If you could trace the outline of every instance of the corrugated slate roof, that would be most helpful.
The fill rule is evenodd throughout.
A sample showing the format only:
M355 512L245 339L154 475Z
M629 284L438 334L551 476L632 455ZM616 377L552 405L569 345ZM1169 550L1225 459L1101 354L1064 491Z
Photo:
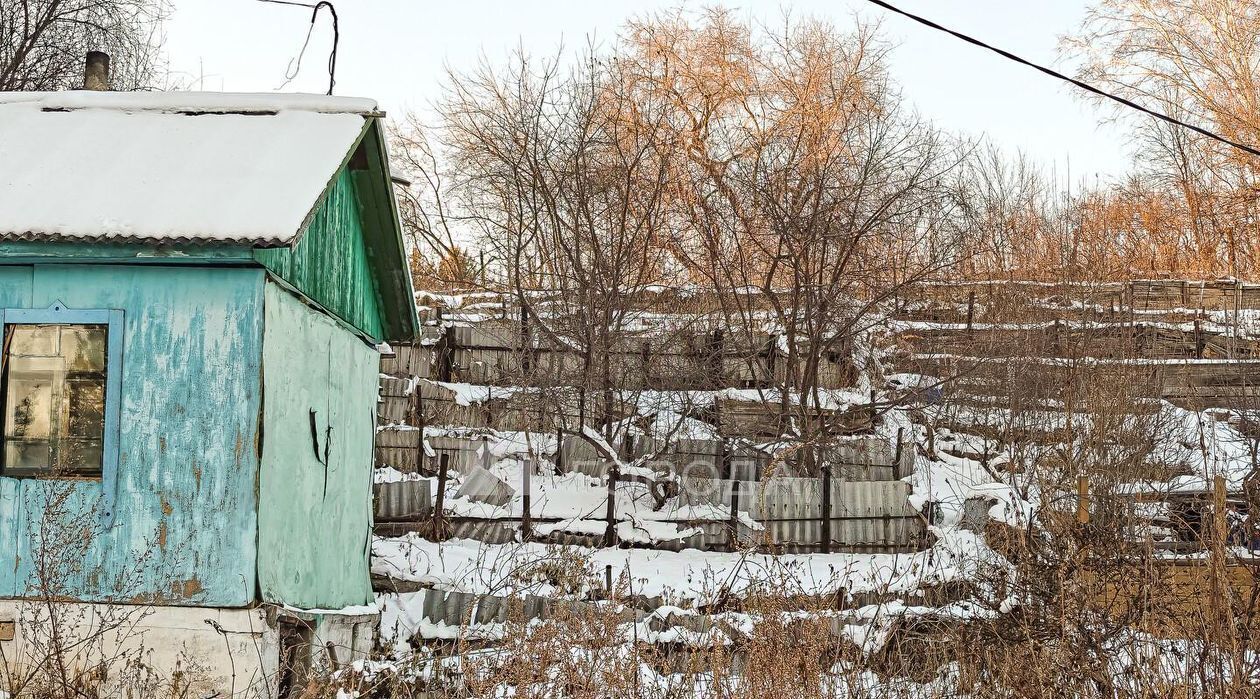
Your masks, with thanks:
M155 242L170 243L242 243L262 247L292 244L327 186L365 131L367 118L380 114L372 100L308 95L165 92L135 93L77 91L53 93L0 93L0 239Z

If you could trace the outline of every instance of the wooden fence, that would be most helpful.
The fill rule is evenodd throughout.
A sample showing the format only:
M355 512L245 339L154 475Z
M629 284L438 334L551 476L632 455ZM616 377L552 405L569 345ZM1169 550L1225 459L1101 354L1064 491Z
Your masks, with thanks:
M967 392L1006 397L1016 403L1032 398L1066 400L1073 396L1080 411L1089 411L1091 401L1117 411L1125 401L1133 408L1142 408L1142 400L1163 399L1189 409L1220 407L1243 409L1260 409L1260 359L1218 360L1096 360L1058 361L1023 358L996 359L980 356L916 355L899 361L899 369L943 378Z
M1106 359L1240 359L1260 357L1260 340L1241 338L1198 321L1181 324L1126 322L1077 324L1056 322L1002 325L926 327L917 327L898 332L898 340L918 354L949 354L996 359L1012 357L1088 357Z

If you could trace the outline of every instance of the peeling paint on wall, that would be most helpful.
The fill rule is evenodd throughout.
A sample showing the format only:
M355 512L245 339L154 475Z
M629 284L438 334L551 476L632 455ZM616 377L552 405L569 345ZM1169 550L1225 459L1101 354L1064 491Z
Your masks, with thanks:
M89 601L144 599L219 606L243 606L255 599L256 457L236 451L235 444L254 440L259 409L263 270L258 269L72 264L0 266L0 303L6 307L44 308L59 300L71 308L107 308L124 310L124 347L118 482L21 480L0 477L0 596L23 596L33 590L37 548L47 502L61 493L61 509L69 513L92 511L106 486L117 488L117 513L111 526L87 542L84 561L59 584L67 595Z

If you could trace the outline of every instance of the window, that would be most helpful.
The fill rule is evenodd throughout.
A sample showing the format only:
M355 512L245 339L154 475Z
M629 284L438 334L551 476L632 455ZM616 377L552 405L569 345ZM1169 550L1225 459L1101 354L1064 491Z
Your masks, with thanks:
M121 311L70 310L58 303L47 310L5 309L3 313L3 351L0 355L0 397L4 401L0 413L0 475L15 477L111 477L116 463L117 407L120 387Z

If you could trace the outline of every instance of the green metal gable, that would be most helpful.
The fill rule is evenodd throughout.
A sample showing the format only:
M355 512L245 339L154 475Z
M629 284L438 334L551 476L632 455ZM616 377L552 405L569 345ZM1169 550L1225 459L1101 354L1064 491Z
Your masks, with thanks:
M253 256L279 279L375 341L412 339L418 324L383 141L378 123L373 120L341 169L336 174L296 243L289 247L256 249Z
M374 276L369 261L359 205L350 171L343 167L333 182L303 234L292 248L257 249L254 256L275 275L349 324L374 340L379 341L385 338L385 330Z

